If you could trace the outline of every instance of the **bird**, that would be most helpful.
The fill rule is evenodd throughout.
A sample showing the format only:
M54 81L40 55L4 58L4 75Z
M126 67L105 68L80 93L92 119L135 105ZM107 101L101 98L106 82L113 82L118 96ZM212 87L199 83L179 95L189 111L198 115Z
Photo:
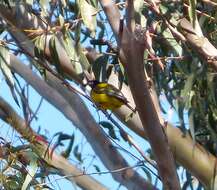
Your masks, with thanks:
M125 105L134 112L135 112L135 108L134 110L129 104L128 100L124 96L120 90L114 86L108 83L104 82L100 82L97 80L90 80L92 81L88 81L88 83L91 88L90 96L93 102L100 108L104 110L106 110L108 109L113 111L114 110L121 107L123 105Z

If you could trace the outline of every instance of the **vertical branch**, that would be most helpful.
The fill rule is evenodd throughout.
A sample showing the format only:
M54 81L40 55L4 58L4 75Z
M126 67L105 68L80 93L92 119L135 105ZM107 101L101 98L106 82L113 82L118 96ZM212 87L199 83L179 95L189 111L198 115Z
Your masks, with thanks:
M134 11L134 0L127 0L126 3L126 18L127 28L130 33L134 32L135 26Z
M127 22L127 29L123 30L123 35L121 39L116 39L120 47L120 52L119 56L125 68L128 78L129 85L135 102L138 113L142 123L144 129L147 134L148 139L150 143L158 165L160 175L165 189L178 190L180 189L180 186L177 174L176 173L175 163L171 152L169 148L168 143L159 118L156 108L155 108L147 82L145 79L144 66L144 52L145 48L144 37L145 33L141 27L135 25L134 17L134 13L133 0L127 0L127 8L126 12ZM111 25L114 21L109 19L116 19L111 17L107 11L107 16ZM102 3L106 0L101 0ZM113 29L116 26L112 26ZM115 37L118 38L118 36Z

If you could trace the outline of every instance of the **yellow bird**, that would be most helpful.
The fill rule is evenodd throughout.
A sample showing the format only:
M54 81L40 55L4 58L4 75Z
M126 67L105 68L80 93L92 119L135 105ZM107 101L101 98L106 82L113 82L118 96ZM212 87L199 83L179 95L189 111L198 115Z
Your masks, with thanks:
M129 105L127 100L124 96L121 91L112 85L104 82L100 82L96 80L91 80L93 81L89 81L88 83L91 87L92 88L90 94L91 98L96 104L96 105L102 109L107 110L105 109L113 110L119 108L123 105L125 105L134 112L136 111Z

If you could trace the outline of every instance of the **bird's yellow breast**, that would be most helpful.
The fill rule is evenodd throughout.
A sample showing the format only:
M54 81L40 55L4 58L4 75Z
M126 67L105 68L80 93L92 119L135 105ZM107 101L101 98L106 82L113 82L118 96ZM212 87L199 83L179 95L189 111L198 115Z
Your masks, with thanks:
M112 110L120 107L125 103L121 101L115 97L114 97L110 95L108 95L102 92L103 93L97 93L93 90L91 90L91 94L90 95L92 99L97 105L98 106L103 109L108 109ZM102 85L100 86L100 87L101 89ZM104 86L105 86L107 85L103 85Z

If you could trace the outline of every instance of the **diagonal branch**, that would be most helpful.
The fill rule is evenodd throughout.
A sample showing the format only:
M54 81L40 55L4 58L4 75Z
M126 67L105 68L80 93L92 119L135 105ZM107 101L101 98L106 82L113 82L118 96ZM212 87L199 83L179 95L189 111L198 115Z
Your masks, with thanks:
M52 75L47 72L47 84L30 70L28 67L22 64L17 60L15 56L11 55L11 65L13 72L18 73L26 81L41 95L49 102L64 114L66 118L70 120L74 125L78 127L85 136L90 143L93 149L100 158L105 165L109 170L114 170L129 167L126 161L120 154L107 138L93 118L81 99L78 95L73 93L66 88L62 83L62 82ZM130 168L129 169L122 171L119 173L112 173L112 175L116 180L129 189L142 189L146 188L157 189L146 181L136 172Z
M52 60L52 55L51 51L49 47L49 43L52 36L52 34L47 34L46 32L49 28L49 25L45 25L45 24L42 20L30 13L25 5L26 4L20 3L10 9L4 4L5 3L0 2L0 17L4 19L7 23L7 28L10 33L13 37L19 44L21 49L25 49L29 54L33 55L34 53L34 49L35 45L31 44L31 48L29 50L29 41L33 40L38 36L36 35L29 35L28 29L29 30L41 30L45 32L44 44L44 53L47 60ZM55 40L55 45L58 50L58 55L62 57L61 58L59 63L61 71L69 78L73 78L76 82L81 82L81 78L79 78L75 67L72 63L63 46L63 45L60 40L61 36L58 36L59 33L56 35L60 38ZM20 44L19 41L23 41Z
M81 176L75 178L71 177L67 177L70 181L75 182L83 189L90 190L90 189L94 190L98 189L99 190L104 190L108 189L106 188L101 184L91 177L89 176L81 175L84 173L78 169L70 163L63 157L58 155L54 152L51 158L48 154L45 154L49 148L47 144L41 141L39 142L41 143L33 144L34 148L41 151L36 151L41 155L39 155L46 163L55 168L58 170L60 175L67 176L73 176L71 175L77 176ZM37 137L37 133L32 130L28 125L27 127L25 120L19 116L9 104L1 97L0 98L0 118L11 125L12 127L26 139L30 142L32 142L33 137ZM28 132L28 137L27 135L23 136L23 134L27 134Z
M217 51L216 47L214 47L206 37L200 36L187 19L184 18L180 20L179 25L180 26L179 29L184 36L185 36L188 43L189 45L193 47L192 49L196 50L207 62L209 64L216 70L217 70Z

